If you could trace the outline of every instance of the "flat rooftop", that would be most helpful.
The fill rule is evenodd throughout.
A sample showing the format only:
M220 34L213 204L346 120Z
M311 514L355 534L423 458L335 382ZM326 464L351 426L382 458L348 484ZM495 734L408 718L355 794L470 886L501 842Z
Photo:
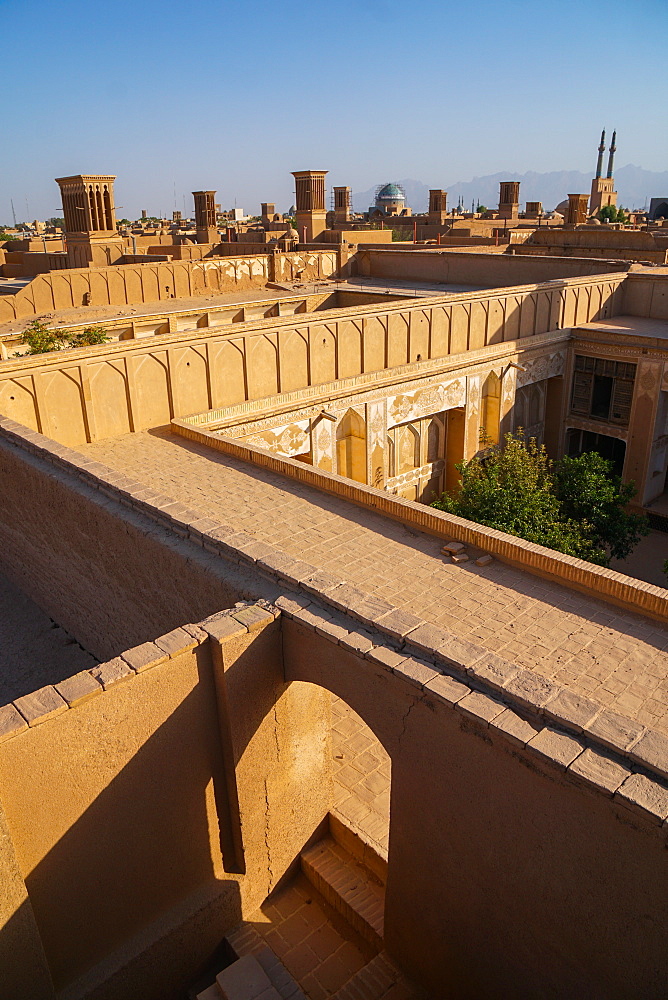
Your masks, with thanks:
M498 562L481 569L471 562L458 566L440 557L441 540L277 474L252 466L161 430L132 434L80 447L80 451L204 515L228 524L291 555L334 574L358 588L486 648L652 728L668 733L668 627Z
M98 660L80 646L78 642L4 575L0 573L0 694L0 706L49 684L55 684L82 670L95 666Z
M621 315L607 320L602 320L578 325L578 331L585 331L590 330L596 332L647 338L654 338L668 341L668 321L634 316Z

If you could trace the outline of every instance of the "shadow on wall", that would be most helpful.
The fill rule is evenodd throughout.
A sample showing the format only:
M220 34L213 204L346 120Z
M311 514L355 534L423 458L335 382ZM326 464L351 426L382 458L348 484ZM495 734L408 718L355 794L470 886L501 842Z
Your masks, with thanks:
M152 999L182 996L180 991L227 931L242 919L238 881L223 877L214 819L211 824L211 782L223 789L213 682L206 645L198 649L199 681L167 719L148 738L29 873L24 877L55 986L61 990L104 959L136 955L142 934L160 937L149 958ZM114 751L123 753L132 740L91 724L85 747L78 748L89 764L82 781L104 781L104 771L113 768ZM60 794L63 816L76 812L76 799L86 792L78 786L76 763L63 774L64 747L40 758L49 783L58 790L51 796L51 808ZM123 995L132 996L135 989L146 997L146 954L121 971ZM40 814L41 783L30 774L19 804L24 817ZM27 917L20 909L2 931L1 955L9 952ZM27 837L35 840L50 834L48 817L42 817ZM4 798L11 830L17 786ZM217 793L218 814L225 819L228 811ZM15 843L26 839L26 830L14 831ZM136 726L132 738L142 739L141 726ZM80 717L79 726L90 720L89 713ZM137 719L141 718L141 703L136 702ZM88 705L109 697L104 693ZM106 988L93 995L107 997ZM109 995L118 995L111 982ZM29 850L40 851L35 842Z
M283 679L280 621L231 641L224 666L226 702L223 724L219 721L209 642L142 673L4 744L0 756L0 788L11 834L55 988L103 1000L140 995L148 1000L177 1000L236 923L261 904L291 866L331 808L329 715L321 709L321 692L312 685L287 685ZM0 962L0 996L20 1000L34 996L5 987L5 976L14 975L17 936L32 946L27 902L0 933L0 956L11 956L5 969ZM245 860L235 853L243 827ZM224 873L243 870L244 880Z

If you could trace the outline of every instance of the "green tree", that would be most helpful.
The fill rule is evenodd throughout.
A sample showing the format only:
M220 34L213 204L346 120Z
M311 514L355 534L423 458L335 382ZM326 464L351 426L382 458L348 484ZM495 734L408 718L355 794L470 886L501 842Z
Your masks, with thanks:
M488 211L488 210L487 206L482 205L478 203L477 205L476 212L479 213L483 213Z
M645 519L626 514L623 508L636 491L632 484L624 486L610 474L610 464L598 456L592 461L579 462L571 459L554 467L543 447L537 445L535 439L525 441L522 431L505 436L504 444L456 465L461 474L461 487L457 493L444 494L431 505L436 508L591 562L607 566L611 555L627 555L647 529Z
M19 238L14 234L7 233L4 229L0 227L0 243L7 241L13 241Z
M48 225L64 230L65 226L64 218L58 217L52 217L45 220Z
M589 523L589 536L596 549L607 549L614 558L625 559L643 536L649 532L649 524L646 517L626 512L625 508L637 492L634 482L622 483L621 478L612 474L612 463L595 452L587 452L578 457L565 456L555 465L555 493L560 503L562 514L575 521Z
M602 221L607 221L611 223L619 222L620 223L626 223L627 219L625 211L622 207L617 208L612 205L606 205L601 208L598 213L598 218Z

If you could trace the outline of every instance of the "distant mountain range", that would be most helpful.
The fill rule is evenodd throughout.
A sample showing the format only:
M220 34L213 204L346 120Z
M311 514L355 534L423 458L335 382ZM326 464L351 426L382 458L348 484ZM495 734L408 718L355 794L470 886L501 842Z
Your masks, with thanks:
M498 206L499 184L505 180L520 180L520 206L522 210L526 201L541 201L545 210L552 210L571 193L589 193L593 174L576 171L555 171L546 173L530 172L523 174L509 172L477 177L468 182L443 185L448 192L448 209L456 207L458 198L462 196L465 207L469 211L473 200L490 208ZM615 171L615 186L618 193L618 204L628 208L643 208L651 197L662 197L668 195L668 171L655 172L630 164ZM429 186L419 181L408 179L397 181L393 178L379 178L379 184L392 180L402 185L407 195L407 202L415 213L428 210ZM354 211L364 212L374 203L375 187L363 192L353 194ZM434 186L440 183L435 179Z

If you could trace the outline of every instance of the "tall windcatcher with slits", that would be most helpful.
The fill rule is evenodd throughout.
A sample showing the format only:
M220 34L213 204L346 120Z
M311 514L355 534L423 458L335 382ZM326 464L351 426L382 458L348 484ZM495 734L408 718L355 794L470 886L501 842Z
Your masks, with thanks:
M95 267L113 264L122 258L123 242L117 233L113 188L115 175L74 175L56 179L61 191L64 227L68 253L68 263L70 267Z

